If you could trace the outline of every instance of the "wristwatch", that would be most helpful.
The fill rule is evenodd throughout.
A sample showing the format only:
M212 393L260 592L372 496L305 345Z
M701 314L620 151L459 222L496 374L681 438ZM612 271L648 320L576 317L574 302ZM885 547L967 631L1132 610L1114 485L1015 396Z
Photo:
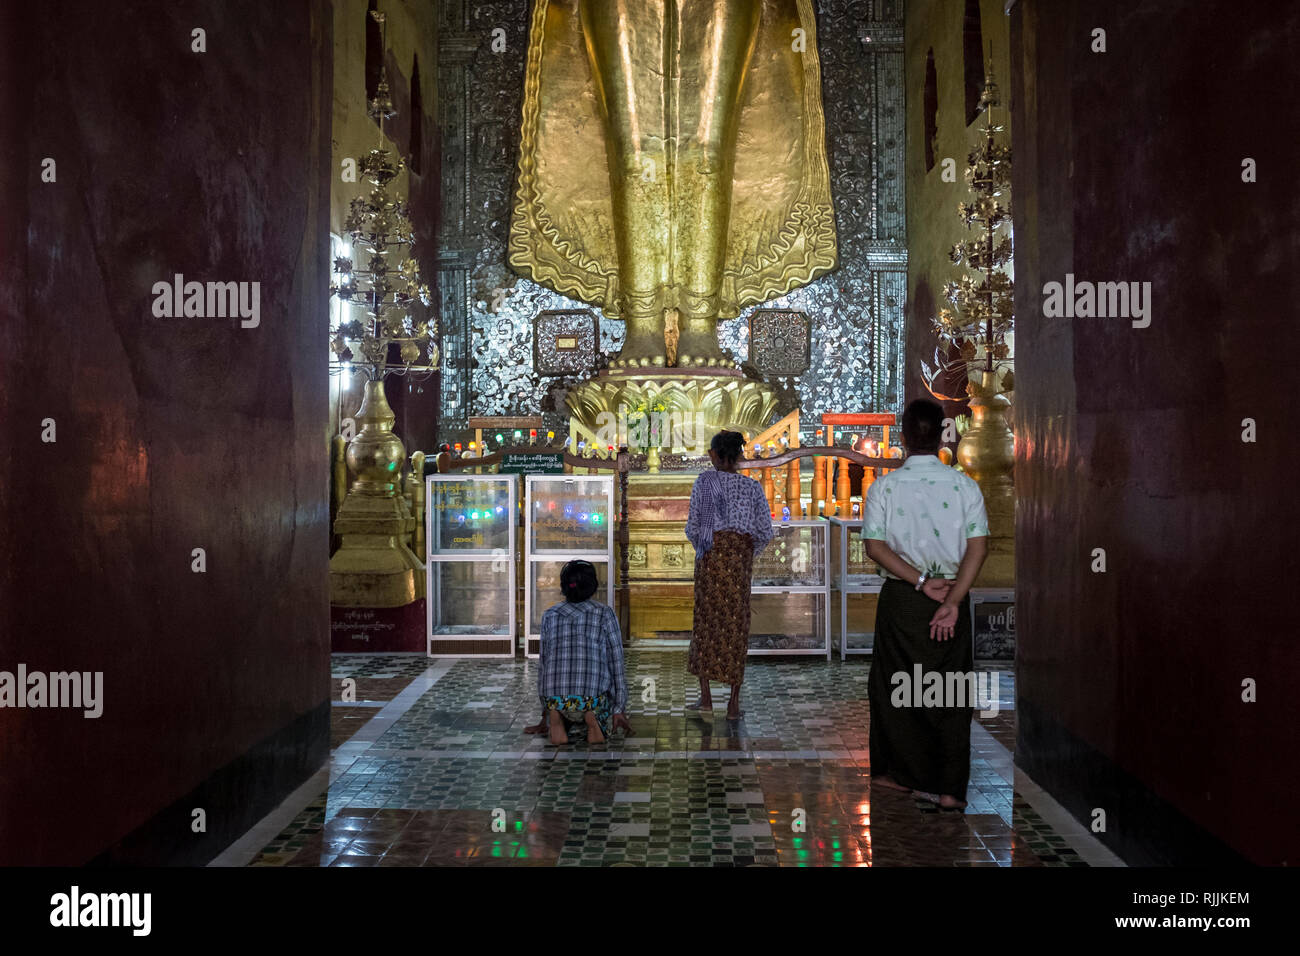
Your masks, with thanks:
M918 580L915 586L915 590L921 591L923 586L929 575L927 571L922 571Z

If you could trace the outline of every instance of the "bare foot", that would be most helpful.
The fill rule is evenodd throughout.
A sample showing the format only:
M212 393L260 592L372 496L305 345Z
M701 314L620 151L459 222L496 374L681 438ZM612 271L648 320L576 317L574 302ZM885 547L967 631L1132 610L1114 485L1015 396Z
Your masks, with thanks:
M728 702L727 713L727 719L731 721L735 721L740 719L744 715L744 711L740 709L740 689L739 685L732 685L731 691Z
M587 739L589 744L593 743L597 744L605 742L605 738L595 714L588 710L585 715L585 721L588 732Z
M555 745L560 745L567 744L569 740L563 719L560 715L558 711L551 710L548 717L550 730L549 737L550 742Z
M967 806L966 802L948 794L944 794L939 797L937 804L941 809L963 809Z
M905 793L911 793L912 789L900 784L891 777L887 775L881 775L870 778L872 785L878 785Z

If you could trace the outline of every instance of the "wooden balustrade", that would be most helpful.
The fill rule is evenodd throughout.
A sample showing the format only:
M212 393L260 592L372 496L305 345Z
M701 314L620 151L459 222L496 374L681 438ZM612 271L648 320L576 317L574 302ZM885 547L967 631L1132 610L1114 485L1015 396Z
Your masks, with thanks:
M769 489L777 486L774 477L778 468L786 472L784 506L790 508L791 518L825 516L853 517L853 492L849 469L850 464L863 465L864 473L858 489L858 505L864 504L866 492L877 477L901 465L897 458L870 457L843 447L810 446L791 450L771 457L742 459L738 471L761 482L773 514L780 514L777 499ZM811 496L807 507L803 505L799 464L804 457L813 458L813 475L811 483Z

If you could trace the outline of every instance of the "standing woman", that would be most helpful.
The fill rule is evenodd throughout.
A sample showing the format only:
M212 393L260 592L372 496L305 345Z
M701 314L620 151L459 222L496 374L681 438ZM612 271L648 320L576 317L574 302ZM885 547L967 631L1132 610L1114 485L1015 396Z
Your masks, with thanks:
M744 450L744 437L736 431L722 431L713 437L709 452L714 470L702 473L693 485L686 534L696 551L694 586L694 623L688 669L700 679L700 700L687 710L712 710L710 680L732 685L726 717L735 721L742 715L739 706L750 632L750 597L753 559L773 537L772 516L761 485L735 470Z

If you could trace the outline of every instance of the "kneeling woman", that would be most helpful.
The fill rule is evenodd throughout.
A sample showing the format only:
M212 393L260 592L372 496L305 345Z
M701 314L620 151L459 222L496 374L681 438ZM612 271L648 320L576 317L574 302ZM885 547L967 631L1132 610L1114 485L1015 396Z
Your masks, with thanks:
M712 710L711 679L732 685L726 718L739 720L740 685L743 681L750 631L750 597L753 559L773 537L772 517L761 484L735 470L744 450L744 438L739 432L723 431L713 437L709 454L715 470L703 472L693 485L686 535L695 548L694 623L688 669L700 680L700 700L688 710Z
M624 715L628 699L620 629L614 612L609 606L590 600L599 586L595 569L589 562L574 559L561 569L561 588L566 600L549 608L543 615L540 634L539 689L544 721L525 729L531 733L549 732L552 744L568 743L567 725L586 723L588 743L601 743L613 729L632 730Z

